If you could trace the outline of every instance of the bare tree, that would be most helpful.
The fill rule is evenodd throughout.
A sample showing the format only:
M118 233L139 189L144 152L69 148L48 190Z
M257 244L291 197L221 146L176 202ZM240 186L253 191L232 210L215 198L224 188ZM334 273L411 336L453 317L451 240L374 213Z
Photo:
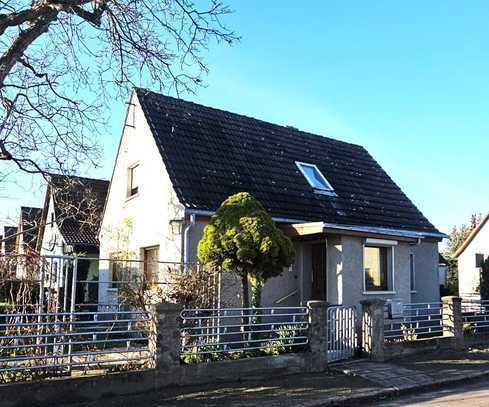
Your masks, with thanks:
M231 11L218 0L202 1L207 7L200 7L188 0L0 0L0 159L11 164L0 169L0 173L10 171L14 167L28 173L71 173L81 164L96 165L99 155L98 140L107 117L105 106L110 97L126 98L128 89L134 85L155 87L165 92L193 92L202 82L202 76L209 70L201 54L213 40L231 43L238 38L222 24L222 18Z

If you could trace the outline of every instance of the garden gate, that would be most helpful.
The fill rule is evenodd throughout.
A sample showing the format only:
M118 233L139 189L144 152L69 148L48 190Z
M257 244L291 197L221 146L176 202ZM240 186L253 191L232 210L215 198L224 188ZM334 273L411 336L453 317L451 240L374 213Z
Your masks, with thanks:
M356 310L354 306L343 306L339 305L328 307L327 314L328 355L328 361L331 362L343 360L351 358L354 356L357 347L356 326Z

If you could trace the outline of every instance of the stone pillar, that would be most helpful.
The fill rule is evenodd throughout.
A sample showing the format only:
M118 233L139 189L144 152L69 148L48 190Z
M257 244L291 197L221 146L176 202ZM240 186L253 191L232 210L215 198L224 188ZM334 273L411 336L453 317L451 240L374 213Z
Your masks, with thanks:
M312 372L320 372L326 370L327 366L327 354L328 350L327 333L327 313L328 303L325 301L308 301L307 305L309 312L309 336L310 360L309 367Z
M158 370L167 371L180 366L180 323L182 307L178 305L170 303L160 303L152 306L153 324L152 335L150 343L150 349L155 355L154 367Z
M463 330L463 322L462 309L461 305L462 299L456 296L446 296L442 298L442 310L443 332L443 337L455 337L459 345L463 344L464 335Z
M362 311L362 324L361 345L362 353L367 356L376 361L384 361L384 318L385 300L377 298L361 301Z

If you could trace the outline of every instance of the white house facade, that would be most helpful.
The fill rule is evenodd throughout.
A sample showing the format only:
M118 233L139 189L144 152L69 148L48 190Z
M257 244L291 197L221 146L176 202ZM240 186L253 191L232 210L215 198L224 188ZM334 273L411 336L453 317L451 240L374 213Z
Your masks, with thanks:
M465 241L456 252L454 255L458 262L459 295L463 297L469 297L476 298L481 296L479 290L480 286L481 264L489 255L489 213L482 220L480 224L473 230Z

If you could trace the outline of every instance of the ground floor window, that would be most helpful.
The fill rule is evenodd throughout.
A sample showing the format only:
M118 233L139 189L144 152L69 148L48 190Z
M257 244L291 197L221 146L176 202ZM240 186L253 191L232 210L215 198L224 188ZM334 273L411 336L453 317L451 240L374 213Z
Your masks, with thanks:
M369 245L364 247L363 268L364 266L364 281L365 291L392 291L392 281L393 249L392 247L378 246L371 246Z

